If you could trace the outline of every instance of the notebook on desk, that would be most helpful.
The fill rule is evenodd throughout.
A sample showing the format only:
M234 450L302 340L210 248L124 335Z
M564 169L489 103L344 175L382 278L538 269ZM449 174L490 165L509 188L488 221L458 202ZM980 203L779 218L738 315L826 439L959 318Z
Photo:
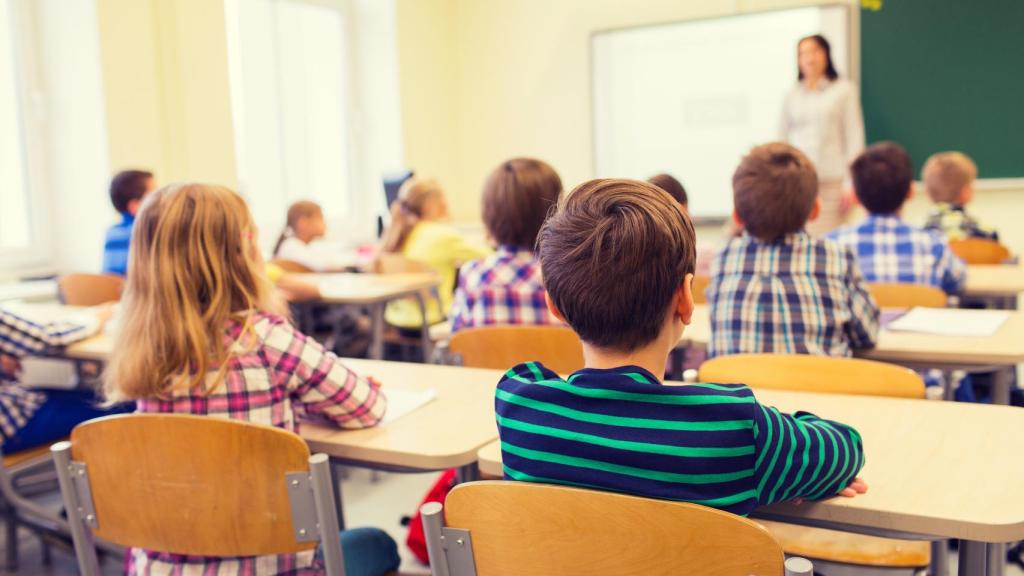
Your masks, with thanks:
M895 332L911 332L925 334L949 336L982 337L993 336L1009 318L1009 312L995 310L953 309L916 307L886 323L883 318L883 324L887 330Z
M408 414L422 407L436 398L436 390L430 389L415 391L400 389L389 389L384 391L388 401L387 409L383 418L380 424L384 425L399 419Z

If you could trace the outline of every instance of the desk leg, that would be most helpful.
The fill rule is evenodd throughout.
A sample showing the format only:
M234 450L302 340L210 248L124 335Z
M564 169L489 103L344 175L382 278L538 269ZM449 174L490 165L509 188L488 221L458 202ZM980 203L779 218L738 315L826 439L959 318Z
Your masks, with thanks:
M456 477L456 484L460 484L479 480L480 476L479 471L479 464L476 462L457 468Z
M340 530L344 530L346 526L344 512L343 497L343 493L341 485L343 474L343 466L332 461L330 463L331 470L332 488L338 512L338 521Z
M385 312L385 303L378 302L371 305L370 309L371 315L371 341L369 355L371 359L382 360L384 356L384 344L383 340L384 336Z
M929 569L929 576L948 576L949 568L949 540L938 540L931 542L931 559Z
M1016 368L1013 366L1001 367L994 373L991 393L992 399L992 403L996 405L1009 405L1010 401L1010 386L1012 379L1011 372Z
M959 544L959 555L958 576L979 576L987 574L986 571L988 548L986 544L982 542L961 540Z
M990 543L986 545L987 551L987 561L986 572L987 576L1002 576L1005 574L1006 554L1006 545L1001 543Z

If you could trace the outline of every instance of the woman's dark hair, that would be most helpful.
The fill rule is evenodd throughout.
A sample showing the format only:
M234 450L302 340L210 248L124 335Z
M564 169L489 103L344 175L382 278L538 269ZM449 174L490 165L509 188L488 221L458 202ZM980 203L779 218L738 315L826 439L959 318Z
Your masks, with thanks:
M798 55L799 53L799 45L807 40L812 40L824 51L826 58L826 64L825 75L829 80L833 80L837 79L839 75L834 66L831 54L830 44L826 38L820 34L816 34L802 38L798 43ZM798 80L802 81L805 77L798 65Z

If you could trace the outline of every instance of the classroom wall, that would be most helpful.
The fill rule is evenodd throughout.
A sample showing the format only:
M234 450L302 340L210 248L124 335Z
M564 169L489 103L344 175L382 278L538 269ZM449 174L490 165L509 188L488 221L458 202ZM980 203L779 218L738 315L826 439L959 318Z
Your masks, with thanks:
M705 2L694 0L649 0L625 3L618 0L494 0L398 0L400 76L406 160L412 169L438 176L450 191L453 216L459 221L479 220L479 189L488 171L509 156L527 154L539 156L553 164L569 188L592 176L589 38L597 30L830 2L813 0L744 0ZM979 191L974 208L980 217L1000 227L1008 244L1016 251L1024 251L1024 230L1012 224L1024 215L1024 185L998 191ZM907 216L921 221L926 205L920 197L908 207ZM698 230L701 241L717 241L720 229L715 226ZM423 84L433 78L434 86Z

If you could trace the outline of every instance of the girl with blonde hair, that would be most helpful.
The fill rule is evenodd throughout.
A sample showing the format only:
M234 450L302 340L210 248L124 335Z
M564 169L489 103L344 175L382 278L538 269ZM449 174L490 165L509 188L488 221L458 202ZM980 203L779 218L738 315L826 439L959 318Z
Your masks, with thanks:
M357 376L317 342L294 329L286 319L283 303L276 298L259 253L255 227L243 198L225 187L191 183L167 186L146 198L135 226L123 305L123 320L104 385L109 400L136 400L138 413L181 413L238 419L298 431L298 415L320 416L344 428L362 428L378 424L387 404L376 382ZM252 558L190 557L132 548L128 560L128 573L276 574L283 573L319 574L324 568L313 552ZM347 573L374 576L396 569L399 562L394 541L379 529L359 529L341 533Z
M381 252L400 254L411 260L427 264L440 275L440 304L435 299L428 303L428 323L434 324L443 320L451 305L457 270L461 264L481 258L491 253L487 247L472 244L453 227L445 222L448 218L448 207L444 192L436 180L411 178L402 185L397 198L391 205L391 223L382 236ZM410 299L389 303L386 313L387 321L391 324L406 329L419 329L424 323L417 304Z

